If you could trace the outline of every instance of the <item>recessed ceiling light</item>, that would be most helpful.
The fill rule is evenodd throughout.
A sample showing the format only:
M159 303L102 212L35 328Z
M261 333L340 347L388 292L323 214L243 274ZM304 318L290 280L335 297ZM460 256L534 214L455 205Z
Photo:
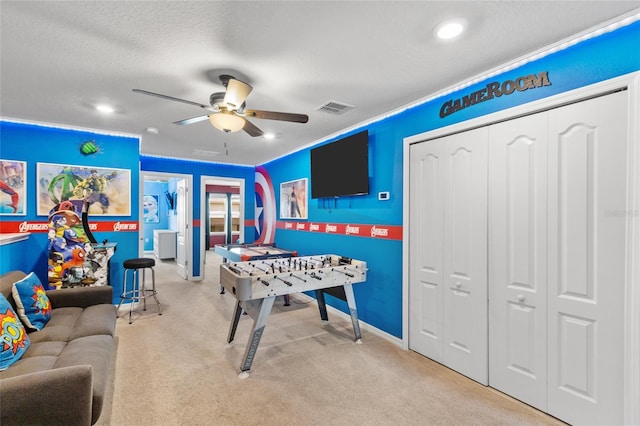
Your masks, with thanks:
M101 105L97 105L96 108L97 110L103 113L108 113L106 114L112 113L114 112L114 108L108 105L100 104Z
M263 135L265 139L270 140L275 138L275 135L272 133L266 133Z
M436 37L440 39L446 40L454 38L460 35L464 30L467 23L463 20L456 20L446 21L439 24L434 28L433 32Z
M149 127L145 129L146 132L150 134L159 134L159 130L157 128L153 127Z
M212 157L216 156L220 154L220 152L214 151L204 150L198 149L194 149L192 152L193 155L201 156L206 157Z

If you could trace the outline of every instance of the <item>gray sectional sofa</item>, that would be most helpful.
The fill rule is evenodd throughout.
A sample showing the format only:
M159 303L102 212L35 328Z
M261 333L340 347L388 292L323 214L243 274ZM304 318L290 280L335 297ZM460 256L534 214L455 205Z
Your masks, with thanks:
M52 316L43 329L29 333L31 344L19 361L0 373L0 424L4 426L16 425L87 425L96 423L101 413L108 381L111 374L111 360L115 347L114 337L116 318L116 309L112 302L112 287L106 286L76 288L46 291L52 307ZM12 285L27 275L21 271L12 271L0 276L0 291L16 309L12 295Z

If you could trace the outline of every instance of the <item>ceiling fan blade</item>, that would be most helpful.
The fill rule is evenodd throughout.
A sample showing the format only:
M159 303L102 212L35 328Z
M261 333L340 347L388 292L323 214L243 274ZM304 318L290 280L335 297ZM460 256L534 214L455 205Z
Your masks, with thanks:
M262 119L276 120L293 122L302 123L307 123L309 118L307 115L303 114L280 112L259 110L246 110L242 113L247 116Z
M233 79L229 79L227 84L225 96L223 102L227 105L234 110L240 108L252 90L252 86L239 80Z
M212 110L211 106L198 103L166 95L156 93L140 89L132 89L133 92L147 95L161 98L197 106L204 109L208 110Z
M207 120L209 116L207 115L201 115L203 116L199 116L186 119L174 122L171 124L178 125L187 125L202 121Z
M261 136L264 134L263 131L247 120L245 118L245 123L243 129L248 134L253 137Z

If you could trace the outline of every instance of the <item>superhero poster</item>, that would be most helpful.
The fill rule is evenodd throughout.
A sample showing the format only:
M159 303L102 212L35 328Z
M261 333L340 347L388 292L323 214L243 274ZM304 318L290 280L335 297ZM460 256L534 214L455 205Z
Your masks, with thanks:
M294 181L284 182L280 184L280 219L307 219L307 178L302 178Z
M26 215L26 162L6 160L0 160L0 215Z
M48 215L54 207L65 201L83 200L88 202L88 215L131 216L131 175L130 170L122 169L40 163L37 163L37 215Z

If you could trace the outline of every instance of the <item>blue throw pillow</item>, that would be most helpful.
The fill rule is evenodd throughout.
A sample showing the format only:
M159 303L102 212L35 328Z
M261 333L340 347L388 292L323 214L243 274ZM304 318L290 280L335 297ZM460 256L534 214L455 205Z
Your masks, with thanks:
M4 296L0 293L0 330L1 334L0 345L0 371L7 369L11 365L19 360L30 345L30 339L24 327L10 304Z
M40 330L44 327L51 317L51 304L43 286L37 276L32 272L21 280L15 283L12 290L13 296L18 312L17 312L24 325L32 329Z

